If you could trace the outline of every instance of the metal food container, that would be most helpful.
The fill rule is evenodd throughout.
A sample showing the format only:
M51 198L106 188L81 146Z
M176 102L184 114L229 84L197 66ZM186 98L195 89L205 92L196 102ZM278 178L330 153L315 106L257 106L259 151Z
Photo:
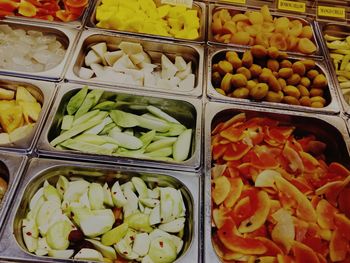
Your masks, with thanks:
M255 117L268 117L296 127L295 134L305 135L306 134L316 134L318 139L327 143L327 147L325 151L326 160L330 162L335 161L348 164L350 159L349 154L349 143L350 141L345 122L344 120L337 116L326 115L306 113L289 112L280 110L267 109L245 106L230 105L219 103L210 102L206 105L205 112L208 120L205 125L205 156L205 184L204 189L205 197L205 210L204 214L205 220L205 228L204 233L205 247L204 258L209 259L204 262L222 262L217 255L213 247L211 238L212 234L211 203L212 205L211 192L211 168L212 164L211 147L211 131L218 123L223 122L229 119L239 113L245 113L248 119Z
M348 102L346 100L343 93L338 81L335 69L332 62L332 58L330 57L330 53L328 48L323 37L326 34L337 37L343 37L350 36L350 26L346 25L330 23L318 23L319 34L321 39L324 41L321 41L321 42L325 51L325 59L328 63L328 70L331 76L333 76L333 81L335 88L337 91L339 99L341 103L342 109L344 110L346 114L350 115L350 106ZM349 94L349 98L350 96L350 90L345 93Z
M328 70L327 66L323 60L314 59L319 70L326 76L328 83L328 88L325 89L324 97L326 101L326 104L324 108L315 108L297 105L293 105L282 103L271 102L263 101L256 101L248 99L234 98L223 95L217 92L213 86L211 81L212 71L213 64L225 58L225 52L230 51L235 51L241 55L246 49L231 48L223 49L216 48L210 47L208 51L208 59L207 88L207 95L210 100L217 101L249 105L257 107L261 107L285 109L296 111L317 112L331 114L336 114L340 112L340 107L338 104L336 92L333 83L333 79L331 74ZM291 55L287 57L292 61L302 60L300 57Z
M22 236L22 219L26 217L26 212L30 200L34 194L43 184L46 179L51 183L56 183L60 175L64 176L68 178L78 176L92 182L103 182L115 178L122 182L130 181L132 177L140 177L151 185L165 186L171 186L180 190L183 196L186 208L186 220L183 239L184 243L183 249L180 253L176 262L187 262L191 261L198 262L200 238L199 234L200 202L200 174L196 173L191 173L159 170L147 168L143 169L137 168L95 164L79 163L78 162L33 158L30 161L18 193L18 197L8 218L7 223L0 242L0 247L1 257L5 259L20 260L27 260L33 262L52 262L52 258L45 256L37 256L28 252L25 246ZM70 263L74 260L68 260Z
M58 65L53 68L46 71L36 72L29 72L9 70L0 67L0 74L9 75L20 76L24 78L38 79L52 81L58 81L62 79L66 64L69 58L70 53L75 43L76 36L77 36L79 31L76 29L50 25L51 24L38 24L26 22L20 22L0 21L0 26L5 24L9 26L13 29L33 30L41 32L47 35L54 35L56 38L66 49L65 55L62 61Z
M25 156L12 153L8 153L0 152L0 177L4 179L8 183L8 187L6 192L0 203L0 233L5 226L4 222L7 211L11 208L11 202L21 178L22 170L23 170L28 158Z
M42 107L38 120L35 125L30 134L23 138L10 144L0 144L0 150L19 151L17 152L30 153L33 149L35 144L45 120L48 109L54 97L56 91L56 87L55 83L32 80L24 80L20 78L10 77L0 77L0 87L11 90L16 90L18 86L25 87L36 99L40 103Z
M144 90L158 92L184 94L198 97L202 95L204 57L204 48L199 45L167 42L160 40L157 41L144 38L135 38L122 35L117 35L109 33L97 34L96 32L88 31L84 31L80 38L65 77L66 78L71 81L82 82L93 84L94 83L112 86L117 85L120 87L125 86L126 88L138 90L142 92ZM194 89L188 91L173 89L164 89L145 87L108 81L109 80L98 79L94 78L86 80L79 77L79 71L82 66L84 66L84 59L91 46L102 42L106 42L109 51L113 51L118 50L118 45L122 42L128 42L139 43L143 46L144 50L151 58L153 64L160 64L161 60L161 55L164 54L175 61L175 56L182 56L188 64L191 60L193 74L195 74L195 84Z
M101 162L114 163L169 169L174 169L187 170L191 171L200 168L201 160L200 154L201 150L201 133L202 113L201 108L202 104L200 100L182 97L175 99L168 96L157 95L159 96L148 95L144 93L142 95L137 91L125 93L117 89L103 88L105 92L103 98L113 98L118 101L123 102L129 106L124 105L122 109L133 112L143 113L146 112L145 106L152 105L158 107L175 118L188 128L192 128L192 143L188 159L180 163L172 162L151 160L121 157L119 156L97 155L68 150L59 150L51 146L49 142L59 135L62 119L65 112L66 106L69 100L83 85L67 83L68 84L62 84L58 91L56 98L39 139L37 146L37 152L41 155L71 159L86 160L92 160ZM89 89L102 89L94 86L89 86Z
M68 22L64 22L59 20L51 21L43 19L29 17L21 16L6 16L6 21L14 22L33 23L44 24L48 24L56 26L62 26L74 28L81 28L85 22L88 16L89 11L92 5L91 0L89 0L90 3L85 7L80 16L76 19Z
M125 33L129 35L132 35L140 37L145 37L143 36L149 37L167 40L179 40L189 42L204 43L205 39L206 13L206 4L201 2L193 1L193 5L192 9L197 10L199 19L200 20L199 37L196 39L190 40L192 39L186 39L171 37L157 35L141 33L120 30L116 30L104 28L100 28L95 25L97 24L96 17L96 12L97 8L102 2L102 0L95 1L95 4L91 7L87 21L87 27L90 29L106 30L107 31L121 33ZM158 0L154 0L157 5L160 5L160 1Z
M231 46L240 48L247 47L245 46L230 43L226 44L221 42L216 41L212 32L212 26L213 14L218 10L225 9L229 10L231 15L243 13L247 11L256 11L261 10L255 6L237 6L218 4L209 4L208 17L208 45L218 45ZM316 32L315 34L314 24L310 18L306 18L305 16L301 16L296 14L291 15L289 14L285 14L274 11L271 7L270 12L273 17L286 17L293 20L297 19L304 25L302 26L308 25L312 28L313 34L312 41L316 46L316 50L313 54L307 55L302 53L291 51L285 51L292 55L299 55L305 57L323 57L322 51L320 48L316 38Z

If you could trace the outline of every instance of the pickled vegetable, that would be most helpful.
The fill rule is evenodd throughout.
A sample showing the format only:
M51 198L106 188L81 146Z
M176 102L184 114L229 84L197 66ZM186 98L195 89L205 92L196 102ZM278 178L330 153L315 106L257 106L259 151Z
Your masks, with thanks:
M322 108L327 105L326 97L328 85L327 78L321 71L313 60L308 59L304 60L291 60L285 57L284 53L277 51L272 48L268 49L258 44L242 54L238 54L233 51L227 51L224 56L220 54L213 58L212 75L212 84L216 91L221 94L229 97L245 99L251 99L257 101L266 101L318 108ZM311 99L315 97L319 97L323 99L313 102ZM301 101L298 100L303 97Z

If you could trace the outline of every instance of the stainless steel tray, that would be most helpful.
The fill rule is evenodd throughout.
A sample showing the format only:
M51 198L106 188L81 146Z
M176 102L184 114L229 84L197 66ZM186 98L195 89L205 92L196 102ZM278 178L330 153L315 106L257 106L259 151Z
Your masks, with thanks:
M0 87L5 87L11 90L16 90L18 86L25 87L37 100L42 105L42 109L39 118L34 127L30 135L22 139L11 144L0 144L0 150L7 150L28 153L30 153L33 149L42 127L45 121L47 112L56 92L56 87L55 83L32 80L24 80L21 78L0 76Z
M136 89L142 92L144 90L157 92L172 93L190 95L198 97L202 95L203 88L203 80L204 48L199 45L180 43L176 44L171 42L167 42L160 40L157 41L144 38L140 38L128 37L124 35L117 35L106 32L102 34L97 34L97 32L88 31L84 31L81 36L77 45L75 51L68 69L65 78L72 81L101 84L110 86L117 85L121 87L125 86L127 88ZM133 42L141 44L146 52L151 56L153 62L160 63L161 54L166 54L168 57L173 58L177 55L183 56L187 62L192 61L192 66L193 72L196 76L194 89L188 91L184 91L173 89L170 90L145 87L141 87L134 85L130 85L121 83L111 82L107 80L93 79L85 80L79 77L78 73L80 68L84 65L84 57L91 46L97 43L106 42L110 50L117 50L119 43L124 41Z
M15 29L34 30L39 31L45 34L50 34L55 35L58 41L66 48L66 52L64 57L62 61L55 67L49 70L40 72L28 72L8 70L0 67L0 74L7 75L20 76L24 78L28 78L45 80L54 81L58 81L62 79L65 68L71 52L73 47L75 43L75 40L79 32L77 29L55 26L48 24L38 24L27 22L20 22L0 21L0 24L6 24Z
M15 201L13 208L7 220L6 227L2 234L0 245L1 258L12 260L24 260L32 262L52 262L52 258L46 257L40 257L29 253L26 249L22 238L21 229L21 222L23 218L30 199L38 188L47 180L51 182L56 182L59 175L63 175L67 177L78 175L91 180L98 179L104 181L106 177L119 178L123 181L127 181L134 176L141 176L146 182L153 182L161 186L172 186L181 190L188 210L188 220L185 226L185 234L184 247L183 251L176 262L198 262L200 238L199 232L200 222L200 200L201 196L200 177L200 173L192 173L160 170L147 168L139 168L105 165L90 163L84 163L35 158L32 158L29 163L18 192L18 197ZM60 262L74 262L77 260L64 260L54 259Z
M290 112L280 110L266 109L245 106L231 105L220 103L208 102L205 108L205 112L207 117L207 121L205 125L205 146L204 150L205 154L205 168L204 204L205 209L204 216L205 222L204 239L205 243L204 262L221 262L213 248L211 238L211 160L211 131L219 122L227 120L231 117L239 113L244 112L249 116L257 116L270 117L284 122L282 123L291 123L298 130L309 132L317 135L321 141L326 141L329 148L326 151L326 158L330 161L339 161L345 163L349 163L350 159L349 155L350 149L350 140L344 120L337 116L324 115L318 114Z
M350 26L348 25L337 24L331 23L320 22L318 23L317 24L317 28L319 32L319 36L322 41L321 42L324 50L325 55L325 59L328 65L328 70L330 74L333 78L333 84L337 92L340 103L342 107L342 108L347 115L350 115L350 106L346 101L342 92L342 90L337 79L335 69L332 62L332 58L330 57L330 53L323 37L324 34L328 32L332 34L330 35L343 37L346 36L350 36Z
M328 81L328 89L325 89L325 97L327 104L324 108L314 108L303 106L280 103L261 101L255 101L247 99L232 98L218 93L214 88L211 81L213 58L221 55L219 54L228 51L236 51L239 53L241 53L248 49L230 48L222 49L211 47L208 50L208 57L207 61L208 65L207 82L207 95L211 100L225 102L249 105L259 107L269 107L273 108L286 109L296 111L317 112L331 114L336 114L340 112L340 108L338 104L336 92L333 84L333 80L332 76L328 70L328 68L322 60L318 60L314 59L318 68L323 72L326 77ZM287 57L292 60L302 60L300 57L291 55Z
M242 48L247 46L244 46L231 43L227 44L216 41L212 33L212 25L213 13L217 10L223 9L227 9L234 14L238 13L242 13L249 10L261 10L255 6L236 6L220 4L209 4L208 13L208 44L213 45L230 46ZM317 49L314 54L307 55L302 53L290 51L285 51L292 55L299 55L305 57L322 57L323 55L319 45L317 41L314 23L313 23L311 19L301 15L295 14L285 14L277 11L277 12L270 8L270 12L273 17L286 17L292 19L297 19L301 21L303 25L310 25L313 31L313 36L312 40L315 45Z
M118 101L125 101L135 103L139 109L144 109L145 105L151 104L160 108L177 118L189 128L193 128L192 143L190 151L191 157L183 162L179 163L174 162L156 161L141 159L90 154L74 151L62 150L58 150L50 145L49 142L58 135L58 130L67 104L69 99L78 88L82 88L84 85L68 83L70 84L62 84L58 91L55 101L48 116L47 121L45 125L38 141L37 147L39 155L44 155L69 159L88 160L92 160L102 162L124 164L149 167L154 167L167 169L182 170L187 170L191 171L199 168L201 164L201 146L202 106L201 101L197 99L183 97L173 98L163 95L153 96L143 92L141 96L138 91L131 91L127 93L114 89L102 88L107 93L103 96L117 96ZM90 89L98 89L94 86L89 86Z
M206 17L206 4L201 2L193 1L193 8L191 9L196 9L198 12L198 14L200 21L199 37L196 39L191 40L189 39L184 39L172 37L168 37L157 35L140 33L128 31L117 30L102 28L98 28L96 25L96 10L102 1L103 0L96 0L94 5L91 7L87 21L86 25L90 29L95 29L113 32L121 33L125 33L129 35L132 35L142 37L146 36L148 37L161 39L168 40L177 40L189 42L204 43L205 39ZM158 0L153 0L157 3L161 2Z
M5 226L4 222L7 212L11 207L11 202L21 178L22 172L26 163L28 158L24 155L20 155L12 153L8 153L0 152L0 176L8 182L8 187L6 192L0 204L0 233Z
M67 22L59 21L51 21L43 19L34 18L22 16L6 16L5 21L21 22L26 23L30 22L28 23L48 24L52 25L68 27L77 28L81 28L84 24L88 16L89 11L94 1L90 0L88 1L90 2L88 5L83 11L81 15L75 20Z

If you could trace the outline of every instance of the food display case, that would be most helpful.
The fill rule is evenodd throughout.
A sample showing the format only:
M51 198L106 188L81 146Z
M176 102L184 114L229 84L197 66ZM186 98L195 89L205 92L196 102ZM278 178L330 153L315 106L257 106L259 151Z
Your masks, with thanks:
M350 14L350 1L228 0L183 1L179 0L0 0L0 199L0 262L132 262L151 263L228 262L303 263L348 262L350 258Z

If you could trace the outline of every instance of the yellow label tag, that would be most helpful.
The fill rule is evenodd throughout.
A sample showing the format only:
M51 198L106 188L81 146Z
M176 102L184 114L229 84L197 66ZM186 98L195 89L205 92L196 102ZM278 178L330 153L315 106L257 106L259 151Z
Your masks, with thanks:
M185 6L189 8L192 8L193 2L193 0L161 0L161 4L179 5Z
M246 0L225 0L225 2L228 2L242 4L246 4Z
M345 19L346 17L346 12L345 8L338 7L322 6L318 6L317 11L318 16L331 17L340 18Z
M290 11L303 13L306 12L306 4L303 2L299 2L283 0L279 0L278 3L278 9L283 10L285 10Z

